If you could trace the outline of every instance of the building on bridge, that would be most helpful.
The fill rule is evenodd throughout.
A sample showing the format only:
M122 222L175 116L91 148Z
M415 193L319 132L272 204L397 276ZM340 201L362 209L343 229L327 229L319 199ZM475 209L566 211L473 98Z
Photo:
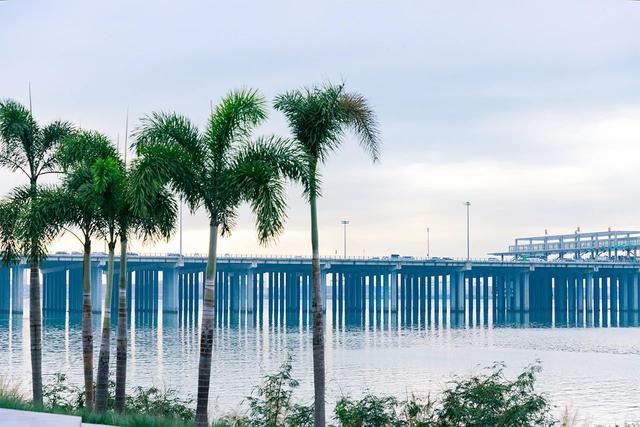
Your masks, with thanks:
M522 259L539 258L543 260L558 259L558 260L569 259L579 260L586 258L594 260L620 260L624 261L636 259L640 248L640 231L629 231L611 230L595 232L582 232L578 229L572 234L549 235L515 238L515 245L510 245L507 252L496 252L491 254L502 258L509 257L516 259Z

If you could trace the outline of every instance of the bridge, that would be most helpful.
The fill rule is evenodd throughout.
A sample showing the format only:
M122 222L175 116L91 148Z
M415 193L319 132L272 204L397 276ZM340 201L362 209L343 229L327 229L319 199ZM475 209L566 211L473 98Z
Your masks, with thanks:
M529 257L537 257L547 260L554 257L561 260L568 256L570 259L579 260L585 258L605 260L624 260L635 259L639 253L640 247L640 231L625 231L608 229L607 231L591 232L581 232L577 230L572 234L547 235L515 238L515 244L510 246L507 252L498 252L491 254L502 257L512 257L516 259L525 259Z
M577 261L560 259L554 262L534 262L516 258L512 260L484 259L465 260L442 258L392 257L350 258L327 257L321 259L321 281L327 314L336 322L356 323L374 319L396 318L406 321L474 322L484 319L536 313L544 318L567 319L578 316L609 320L613 325L622 313L638 313L639 307L640 264L634 261L588 260ZM311 310L311 259L298 256L240 256L226 255L219 258L216 281L217 322L226 322L249 317L257 321L307 321ZM197 319L201 305L206 257L201 255L132 255L127 260L127 300L132 314L139 316L175 313L185 319ZM45 318L48 314L81 312L82 307L82 254L53 254L41 265L43 302L42 307ZM21 264L10 268L0 268L0 311L22 312L24 304L23 292L28 265ZM93 308L99 313L103 307L107 256L93 253L91 271ZM118 282L119 262L116 257L114 287ZM118 298L112 298L112 312L117 312Z

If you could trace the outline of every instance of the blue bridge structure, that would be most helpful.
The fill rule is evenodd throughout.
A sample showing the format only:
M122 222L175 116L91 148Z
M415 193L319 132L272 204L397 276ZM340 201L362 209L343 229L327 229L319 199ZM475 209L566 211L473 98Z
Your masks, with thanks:
M502 260L496 258L464 260L444 258L390 257L351 258L328 257L321 259L322 296L327 315L336 323L358 323L396 319L406 322L437 322L457 324L503 319L513 315L544 319L552 317L557 320L590 319L596 323L617 324L620 317L629 314L637 319L639 309L640 263L630 259L619 261L593 259L579 260L561 258L555 261L535 262L518 258ZM258 322L305 322L310 318L312 295L310 258L296 256L225 256L218 257L216 284L216 322L227 322L249 317ZM199 255L129 255L127 261L127 300L131 315L140 316L174 313L185 319L197 319L201 310L206 257ZM42 264L42 308L45 318L52 314L80 312L82 308L82 254L52 254ZM9 268L0 267L0 311L23 312L28 265L23 263ZM91 271L93 309L98 313L103 309L107 256L93 253ZM118 285L119 262L116 256L114 288ZM117 292L113 292L112 313L116 312L118 303Z

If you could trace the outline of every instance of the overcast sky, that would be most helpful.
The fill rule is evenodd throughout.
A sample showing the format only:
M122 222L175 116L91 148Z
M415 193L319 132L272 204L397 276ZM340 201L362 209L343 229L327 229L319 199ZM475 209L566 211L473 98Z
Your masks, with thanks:
M34 114L41 123L60 118L123 140L127 107L132 128L140 116L155 110L175 110L203 125L210 105L232 88L257 87L269 100L282 91L316 83L345 81L349 89L365 94L379 115L383 144L382 161L374 166L351 137L323 168L324 196L319 205L321 254L342 253L341 219L349 219L348 243L350 255L384 255L392 252L420 256L426 254L426 226L431 228L431 256L465 256L465 200L471 200L471 252L476 258L506 247L517 235L572 232L578 225L584 231L608 228L640 229L639 157L640 153L640 2L621 0L486 1L480 2L374 1L268 2L122 1L95 2L10 0L0 3L0 97L28 102L28 83L32 85ZM233 236L220 242L221 253L251 253L310 254L308 210L297 187L290 187L288 227L277 243L263 249L257 244L250 214L246 205ZM205 215L185 215L185 253L206 251ZM267 123L257 133L289 134L283 117L273 110ZM142 252L178 251L178 235L169 242L152 245L135 244L133 249ZM5 194L23 179L1 171L0 193ZM52 249L81 250L80 245L65 237Z

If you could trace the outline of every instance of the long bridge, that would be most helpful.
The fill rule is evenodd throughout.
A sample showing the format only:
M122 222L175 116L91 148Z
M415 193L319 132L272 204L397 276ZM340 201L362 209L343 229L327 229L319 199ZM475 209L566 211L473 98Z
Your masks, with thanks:
M461 260L446 258L390 257L351 258L326 257L321 259L321 281L327 314L337 322L348 321L355 323L374 318L396 317L404 321L418 319L457 323L491 318L499 319L509 315L535 313L564 320L579 316L595 319L609 319L613 324L621 313L638 313L639 307L640 264L632 260L621 261L560 259L554 262L534 262L515 258L511 260L487 259ZM221 321L248 316L258 319L306 319L311 310L311 262L309 258L297 256L225 256L218 257L216 285L217 317ZM141 316L163 312L196 319L201 306L206 256L144 255L130 254L127 261L127 300L132 313ZM41 265L42 283L42 308L45 315L66 312L80 312L82 308L82 254L57 253L49 256ZM28 266L20 264L10 268L0 268L0 311L22 312L24 304L24 287ZM93 254L91 258L92 297L94 310L99 313L103 307L107 257L103 254ZM118 282L119 262L116 257L114 288ZM118 298L112 298L112 310L117 310Z

